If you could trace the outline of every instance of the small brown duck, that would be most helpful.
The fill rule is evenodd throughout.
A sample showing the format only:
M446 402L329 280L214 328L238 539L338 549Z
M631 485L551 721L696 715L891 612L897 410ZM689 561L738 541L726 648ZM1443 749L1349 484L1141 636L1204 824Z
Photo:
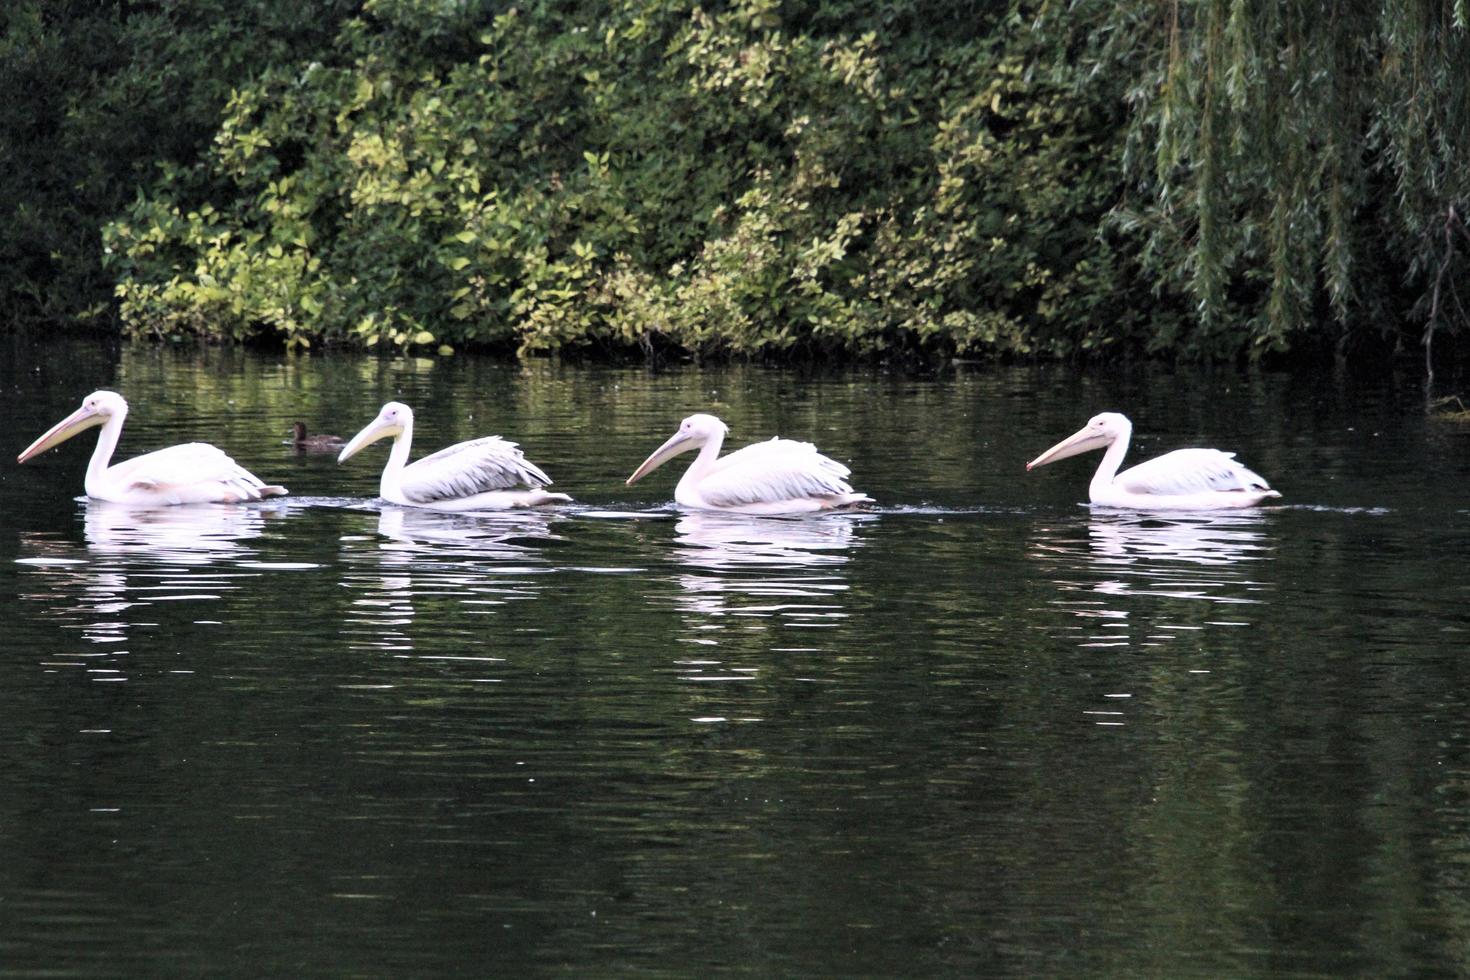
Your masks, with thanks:
M291 445L297 452L312 452L335 453L341 449L344 444L344 440L336 435L318 434L308 436L304 422L298 421L293 424Z

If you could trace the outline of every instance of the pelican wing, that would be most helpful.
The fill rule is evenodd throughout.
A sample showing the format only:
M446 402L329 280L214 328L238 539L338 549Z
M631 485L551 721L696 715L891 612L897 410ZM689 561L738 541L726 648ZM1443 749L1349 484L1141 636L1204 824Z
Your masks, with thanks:
M840 496L853 493L852 488L844 479L851 473L846 466L820 453L813 444L777 438L753 444L720 458L709 475L700 482L699 491L712 506L726 507Z
M190 491L201 491L216 487L243 500L259 499L266 485L216 446L203 443L185 443L145 454L111 465L107 471L107 480L122 490L141 490L159 493L163 497L183 501L196 499L197 494ZM212 494L198 499L220 499Z
M1176 450L1122 471L1114 478L1114 485L1133 493L1166 496L1191 494L1204 492L1257 491L1271 490L1266 480L1234 459L1235 454L1212 449L1193 448Z
M480 493L524 487L539 488L553 482L542 470L525 458L518 445L495 435L455 444L410 464L403 470L402 489L407 500L419 504L469 497Z

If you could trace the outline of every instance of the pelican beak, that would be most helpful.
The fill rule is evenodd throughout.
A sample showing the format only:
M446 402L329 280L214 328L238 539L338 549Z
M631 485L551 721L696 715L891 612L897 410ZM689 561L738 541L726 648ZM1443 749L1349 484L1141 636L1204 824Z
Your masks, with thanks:
M18 455L18 462L23 463L58 444L91 427L103 424L106 420L106 414L84 405L56 424Z
M681 453L695 448L697 444L695 437L682 432L677 432L647 458L626 481L625 485L631 485L675 456Z
M395 422L386 422L381 418L377 418L352 438L339 454L337 462L341 464L372 443L384 438L395 437L403 432L403 426Z
M1089 451L1105 448L1112 441L1110 437L1095 433L1087 426L1058 443L1027 464L1026 468L1028 472L1034 468Z

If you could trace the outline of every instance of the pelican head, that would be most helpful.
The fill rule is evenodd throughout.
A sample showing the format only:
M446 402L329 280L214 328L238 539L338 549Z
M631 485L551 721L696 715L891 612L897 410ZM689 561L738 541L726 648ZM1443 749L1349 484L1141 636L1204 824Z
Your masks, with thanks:
M385 438L396 437L412 426L413 412L409 406L398 402L389 402L384 405L375 419L366 426L343 447L337 459L339 464L345 461L373 442Z
M1027 464L1027 470L1092 450L1104 449L1116 441L1131 435L1131 423L1125 415L1112 412L1104 412L1093 417L1082 429L1058 443Z
M677 432L647 458L626 481L626 485L631 485L669 460L681 453L699 448L714 439L722 440L729 428L718 418L712 415L700 413L684 418Z
M18 456L18 462L23 463L52 447L92 427L102 425L114 417L120 418L126 415L129 406L120 394L106 390L98 390L85 397L77 410L59 422L37 439Z

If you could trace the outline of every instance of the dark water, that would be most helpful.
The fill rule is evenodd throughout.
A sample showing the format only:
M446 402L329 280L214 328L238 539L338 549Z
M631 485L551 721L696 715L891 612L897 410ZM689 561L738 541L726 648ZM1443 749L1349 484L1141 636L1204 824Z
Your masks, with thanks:
M0 976L501 976L525 974L1368 976L1463 974L1470 958L1470 429L1427 420L1413 381L1151 370L1096 372L956 366L926 378L870 371L819 376L751 369L645 371L467 360L273 359L241 354L12 346L0 352L0 393L10 446L0 453L0 733ZM399 510L374 503L382 445L339 468L330 456L297 456L281 443L290 421L349 436L391 396L417 408L419 453L488 432L516 438L579 504L552 512L479 518ZM692 410L721 414L738 445L776 433L810 439L853 466L855 484L882 502L867 514L781 520L676 513L667 507L682 461L627 489L625 476ZM267 506L134 511L79 499L91 434L20 468L13 454L102 385L132 400L121 456L191 439L211 440L294 496ZM1096 455L1025 474L1023 463L1103 409L1126 410L1136 422L1135 460L1186 444L1234 449L1285 493L1281 506L1232 516L1148 518L1079 507Z

